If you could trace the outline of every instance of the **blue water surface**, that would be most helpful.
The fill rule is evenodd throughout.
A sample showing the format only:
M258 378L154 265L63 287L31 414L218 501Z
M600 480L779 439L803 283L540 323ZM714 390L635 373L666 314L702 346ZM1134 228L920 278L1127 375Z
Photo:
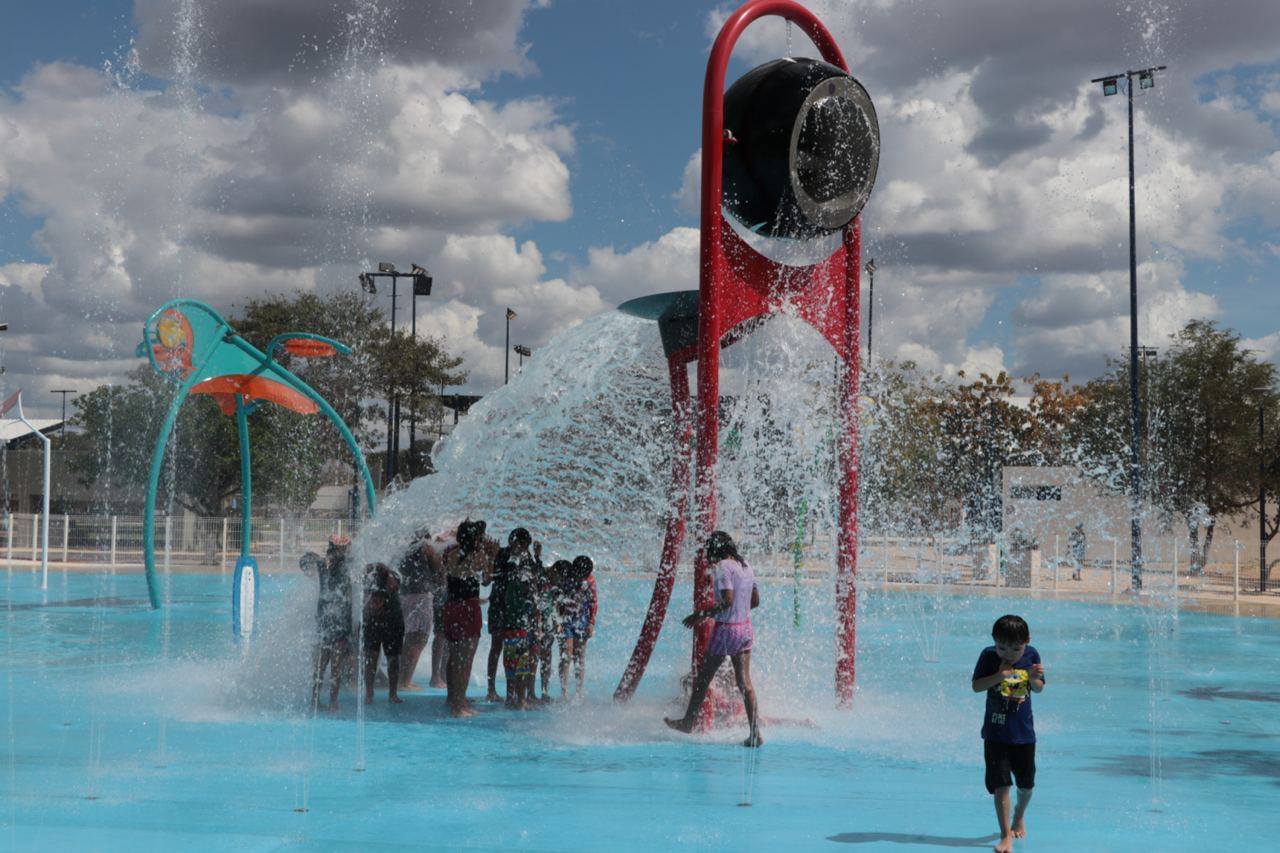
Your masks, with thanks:
M688 664L688 634L670 619L638 696L624 707L610 699L639 627L651 581L602 574L600 621L589 651L587 700L522 714L484 705L478 719L447 719L440 691L424 690L393 709L380 689L361 726L351 692L338 714L308 714L306 688L314 583L301 576L263 578L262 633L246 648L230 637L230 580L222 575L185 575L166 578L167 608L153 613L140 575L54 574L43 592L34 574L0 573L4 727L0 847L17 850L305 850L424 848L567 850L745 849L894 851L989 848L995 837L991 802L983 787L979 729L984 698L969 691L969 673L997 615L1024 614L1048 669L1049 687L1035 698L1039 775L1022 851L1275 849L1280 824L1280 625L1275 621L1132 607L925 592L871 591L859 603L858 699L849 713L834 707L831 590L820 583L799 590L801 627L792 618L794 588L786 581L763 582L753 666L766 726L763 750L743 750L744 725L692 738L664 727ZM477 656L472 696L481 699L487 638ZM682 583L673 600L673 617L685 614L690 590Z

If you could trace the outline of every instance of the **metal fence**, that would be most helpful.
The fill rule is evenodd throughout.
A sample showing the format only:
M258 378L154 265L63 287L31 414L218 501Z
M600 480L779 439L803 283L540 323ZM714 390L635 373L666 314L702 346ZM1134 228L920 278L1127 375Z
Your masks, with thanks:
M1117 594L1129 587L1128 567L1116 547L1108 559L1085 559L1077 580L1074 564L1066 555L1033 551L1003 554L996 545L976 548L959 538L867 536L859 541L858 574L862 583L1023 588ZM49 559L53 565L135 569L143 564L143 518L139 516L53 514L49 520ZM174 516L156 517L155 542L157 567L169 571L232 572L240 549L242 523L239 517ZM307 551L323 552L330 535L353 533L350 520L321 517L254 518L251 531L251 549L263 571L296 570L299 557ZM1256 566L1240 567L1238 542L1234 564L1209 566L1203 573L1191 575L1176 543L1169 547L1152 547L1143 574L1147 591L1194 594L1203 592L1234 595L1259 591ZM831 575L836 545L829 535L811 535L804 544L798 559L793 547L780 543L751 542L749 557L761 577L802 577L814 580ZM0 535L0 552L8 563L40 560L40 514L5 514ZM654 552L602 563L602 570L643 573L654 572L657 542Z
M49 558L51 563L74 564L101 564L105 567L135 567L143 564L143 517L136 516L52 514L49 519ZM241 518L174 516L155 517L155 546L157 566L171 570L231 572L240 551L242 524ZM299 557L307 551L323 552L330 535L352 533L352 523L344 519L300 517L254 518L251 528L251 549L263 570L296 568ZM8 562L40 560L40 514L6 513L0 536L0 551Z

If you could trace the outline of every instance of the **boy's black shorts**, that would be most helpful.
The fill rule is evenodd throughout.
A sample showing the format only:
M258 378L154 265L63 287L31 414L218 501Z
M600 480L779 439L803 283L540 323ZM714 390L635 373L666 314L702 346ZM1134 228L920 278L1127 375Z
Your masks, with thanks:
M985 782L988 792L994 794L996 789L1011 787L1015 778L1018 789L1033 789L1035 781L1035 743L1015 744L984 740Z

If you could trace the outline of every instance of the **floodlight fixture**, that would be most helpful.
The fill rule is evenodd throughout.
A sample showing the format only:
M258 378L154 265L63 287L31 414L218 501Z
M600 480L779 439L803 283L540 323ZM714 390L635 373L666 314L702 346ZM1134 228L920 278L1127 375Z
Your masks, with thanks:
M395 273L396 271L394 264L387 262L379 262L378 267L378 271L381 273Z
M429 296L431 292L433 280L428 271L423 267L416 263L411 265L411 274L413 278L413 296Z
M1118 93L1118 78L1113 77L1102 80L1103 92L1104 96L1110 96Z
M525 345L520 345L518 344L513 347L513 351L519 355L525 357L531 357L531 348Z
M0 323L0 332L8 331L9 325L8 327L8 323Z
M1150 70L1145 70L1138 73L1139 87L1141 89L1149 89L1154 87L1154 73Z
M358 279L362 290L369 295L376 295L376 285L372 276L367 273L359 273Z

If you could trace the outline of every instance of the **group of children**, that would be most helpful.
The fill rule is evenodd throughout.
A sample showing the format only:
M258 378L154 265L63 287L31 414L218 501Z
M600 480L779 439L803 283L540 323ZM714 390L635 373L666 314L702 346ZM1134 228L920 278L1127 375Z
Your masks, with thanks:
M430 685L447 689L446 705L455 717L475 714L465 693L481 631L480 587L489 586L488 632L491 638L488 672L488 701L501 701L496 689L497 664L501 661L506 674L506 706L528 710L537 702L549 702L553 650L560 643L559 670L562 698L570 695L569 667L574 666L574 696L583 693L586 646L594 631L598 602L593 560L585 555L544 565L541 545L523 528L514 529L503 548L485 534L485 522L468 520L436 538L420 529L395 570L379 562L363 567L362 642L365 700L372 702L380 657L386 659L389 702L400 704L399 691L421 689L411 679L435 629ZM329 708L337 708L341 682L348 676L349 648L353 631L353 588L348 564L350 539L332 536L325 557L310 553L302 559L302 569L318 576L317 645L314 661L312 703L317 704L326 673L329 677ZM541 698L534 687L540 672Z
M574 696L583 692L586 646L594 631L598 602L592 559L582 554L571 561L560 559L547 566L541 560L541 546L524 527L510 532L507 546L496 553L491 576L487 630L492 638L488 662L488 701L501 701L496 689L496 674L499 655L506 675L506 706L528 710L536 702L551 702L550 687L554 644L560 642L559 671L562 697L568 698L570 662L574 669ZM536 691L540 673L541 697Z

